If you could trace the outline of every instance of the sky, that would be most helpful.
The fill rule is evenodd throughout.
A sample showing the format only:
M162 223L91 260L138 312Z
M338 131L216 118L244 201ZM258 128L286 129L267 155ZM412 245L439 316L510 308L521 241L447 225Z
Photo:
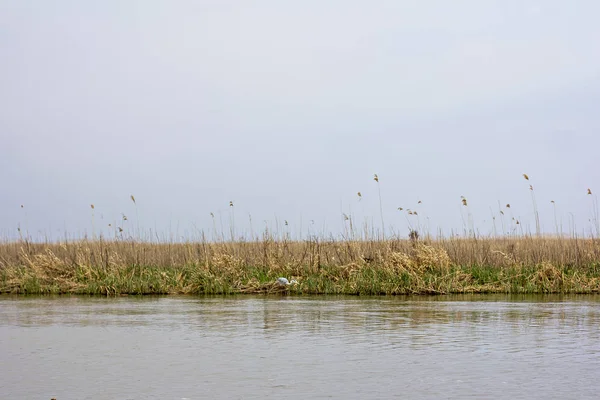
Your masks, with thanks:
M537 208L542 232L595 232L596 192L600 192L600 112L599 1L520 0L488 1L475 0L373 1L342 0L289 2L270 0L120 1L0 0L0 236L9 240L25 233L35 240L118 234L163 240L186 238L259 235L264 229L298 238L317 233L337 237L347 233L351 217L355 229L367 223L370 229L390 235L406 236L410 228L448 235L471 229L485 235L513 231L536 232L534 204ZM416 210L418 215L407 215L406 209Z

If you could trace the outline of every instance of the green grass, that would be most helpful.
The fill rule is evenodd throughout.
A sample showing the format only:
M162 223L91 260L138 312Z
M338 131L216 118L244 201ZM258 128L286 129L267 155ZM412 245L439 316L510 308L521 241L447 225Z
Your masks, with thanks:
M187 294L285 293L308 294L386 295L470 293L598 293L600 288L600 278L595 267L585 271L552 267L547 270L542 267L512 268L500 269L496 267L471 266L465 267L455 266L449 272L431 271L416 276L408 272L395 272L381 265L371 265L349 275L341 273L339 268L324 266L318 271L298 276L299 284L287 287L280 287L275 282L279 274L268 273L265 268L250 267L240 270L240 274L219 274L199 266L186 266L181 268L130 266L110 270L75 267L66 273L51 275L35 275L26 267L0 270L0 292L19 294L59 294L63 293L108 295Z

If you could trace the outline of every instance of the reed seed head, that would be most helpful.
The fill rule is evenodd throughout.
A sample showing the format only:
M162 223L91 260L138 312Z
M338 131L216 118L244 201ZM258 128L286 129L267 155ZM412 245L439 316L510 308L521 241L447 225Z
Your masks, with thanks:
M130 195L130 197L133 203L136 204L136 201L134 195Z
M91 206L91 209L94 209L95 208L94 204L89 205Z
M462 200L462 204L463 206L467 206L468 205L467 203L467 199L463 197Z
M511 208L510 204L506 204L506 208Z
M587 194L590 195L592 194L591 188L590 190L588 187L587 192Z
M531 185L529 185L530 190L533 191L533 186Z
M529 176L527 174L523 174L523 177L527 180L529 180Z
M420 200L419 199L418 204L421 204L423 202Z
M233 207L234 205L232 201L230 201L229 204L230 207Z
M377 174L374 174L374 180L379 183L379 179Z
M402 207L398 207L399 212L400 211L403 211L403 208Z

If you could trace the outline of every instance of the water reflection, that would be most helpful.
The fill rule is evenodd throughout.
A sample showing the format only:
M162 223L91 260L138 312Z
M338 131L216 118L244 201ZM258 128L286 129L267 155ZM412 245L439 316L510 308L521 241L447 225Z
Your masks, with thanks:
M76 297L36 298L8 297L0 298L0 319L5 326L40 327L49 325L147 327L162 329L185 328L217 333L238 332L240 327L253 334L269 335L292 330L308 334L330 334L342 336L352 336L377 332L382 335L410 330L425 334L432 330L439 334L450 328L477 330L501 325L504 333L516 333L526 330L550 328L558 333L563 329L573 333L584 331L595 337L600 319L600 300L597 296L577 297L543 297L544 302L531 302L535 297L520 298L520 302L507 297L488 297L480 302L481 296L466 296L419 298L404 298L310 297L244 297L223 298L161 297L130 297L111 299L92 297Z
M318 397L387 398L408 390L411 398L462 397L585 397L600 389L595 378L599 362L600 296L473 296L368 298L346 297L204 297L107 298L89 297L0 297L0 356L11 369L0 382L0 397L45 398L50 394L65 398L202 398L264 398L274 394L294 398Z

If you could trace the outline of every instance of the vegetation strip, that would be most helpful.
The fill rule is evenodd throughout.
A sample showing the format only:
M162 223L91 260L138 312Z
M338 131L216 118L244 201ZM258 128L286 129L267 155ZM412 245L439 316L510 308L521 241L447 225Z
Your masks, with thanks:
M212 294L267 293L381 295L471 293L600 293L600 241L592 239L569 239L525 237L496 239L443 239L432 241L409 240L369 241L336 241L332 240L282 241L266 240L254 242L160 244L134 241L83 241L37 244L24 241L0 244L0 293L27 294L56 294L61 293L115 295L130 294ZM293 285L281 285L276 281L280 277L298 281Z

